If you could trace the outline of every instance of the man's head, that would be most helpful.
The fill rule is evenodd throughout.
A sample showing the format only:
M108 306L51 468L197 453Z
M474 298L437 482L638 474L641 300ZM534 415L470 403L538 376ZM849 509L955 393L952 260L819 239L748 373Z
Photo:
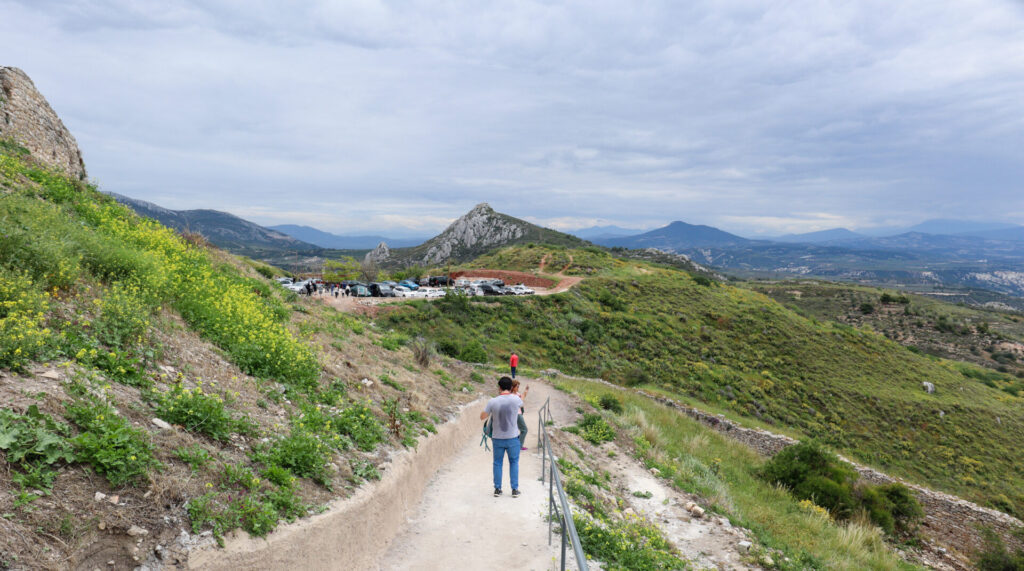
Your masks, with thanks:
M499 379L498 384L501 391L510 391L513 385L513 381L510 377L504 376Z

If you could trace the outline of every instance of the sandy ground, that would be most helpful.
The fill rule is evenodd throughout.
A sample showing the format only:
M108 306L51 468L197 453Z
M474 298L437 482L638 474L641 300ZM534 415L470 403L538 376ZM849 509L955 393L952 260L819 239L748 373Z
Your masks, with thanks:
M503 476L503 496L492 497L492 454L479 445L479 434L466 441L464 448L432 478L419 505L403 531L394 538L378 569L434 570L439 569L507 569L542 570L558 568L559 545L558 536L548 547L547 487L539 481L542 460L536 445L537 408L551 396L556 417L568 418L566 396L543 382L522 380L531 387L526 403L529 431L526 450L520 454L520 498L511 498L509 489L507 459Z

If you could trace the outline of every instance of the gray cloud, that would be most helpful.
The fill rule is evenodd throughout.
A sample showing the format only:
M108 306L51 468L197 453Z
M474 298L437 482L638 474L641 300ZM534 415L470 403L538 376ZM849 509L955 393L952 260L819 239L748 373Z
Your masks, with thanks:
M478 202L487 201L501 211L566 228L599 222L639 227L681 219L748 233L821 229L836 224L871 226L942 216L997 219L1024 223L1024 12L1019 4L994 0L961 3L905 2L814 3L537 1L496 6L483 3L272 1L0 0L0 14L9 24L0 39L0 53L30 74L78 138L91 173L105 188L175 208L218 208L268 223L311 223L328 231L387 232L395 225L428 235Z

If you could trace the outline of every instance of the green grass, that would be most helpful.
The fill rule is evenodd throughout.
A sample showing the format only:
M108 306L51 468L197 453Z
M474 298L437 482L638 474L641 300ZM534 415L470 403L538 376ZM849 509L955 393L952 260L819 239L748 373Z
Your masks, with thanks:
M1024 401L963 373L961 365L915 353L875 332L804 317L761 294L717 283L702 284L685 272L638 263L623 264L608 256L601 271L570 291L560 295L488 299L486 303L442 301L399 310L382 319L389 327L433 338L443 351L448 344L460 349L480 341L489 363L501 363L513 347L533 367L556 367L568 373L600 378L624 385L653 388L805 437L813 437L850 456L886 471L1014 513L1024 513L1024 499L1018 467L1023 459L1019 442L1024 441ZM930 395L921 390L923 381L935 383L938 392Z
M856 523L838 524L817 510L804 505L782 488L768 484L756 475L764 459L744 445L719 434L682 414L624 389L617 395L624 404L624 413L609 418L617 419L621 429L635 441L642 461L650 468L656 468L679 489L698 494L705 498L712 510L726 515L735 524L751 529L762 546L782 550L792 562L775 561L784 569L900 569L913 567L899 560L885 545L882 534L875 528ZM609 391L606 386L584 380L560 379L557 385L588 399L598 399ZM584 479L570 471L568 477L578 480ZM583 480L592 486L598 479Z

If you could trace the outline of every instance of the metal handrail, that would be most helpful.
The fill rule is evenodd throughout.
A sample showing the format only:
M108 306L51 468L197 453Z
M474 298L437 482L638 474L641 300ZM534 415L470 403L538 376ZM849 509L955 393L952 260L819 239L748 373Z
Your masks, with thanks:
M548 516L549 530L549 546L551 545L552 527L553 520L557 517L560 521L561 534L561 571L565 571L566 565L567 543L571 543L575 554L578 570L583 571L588 571L587 561L574 522L568 500L565 493L551 446L547 426L548 422L553 422L549 397L538 412L538 446L542 451L542 469L540 481L544 482L547 475L549 494L549 512ZM558 502L554 501L557 490Z

